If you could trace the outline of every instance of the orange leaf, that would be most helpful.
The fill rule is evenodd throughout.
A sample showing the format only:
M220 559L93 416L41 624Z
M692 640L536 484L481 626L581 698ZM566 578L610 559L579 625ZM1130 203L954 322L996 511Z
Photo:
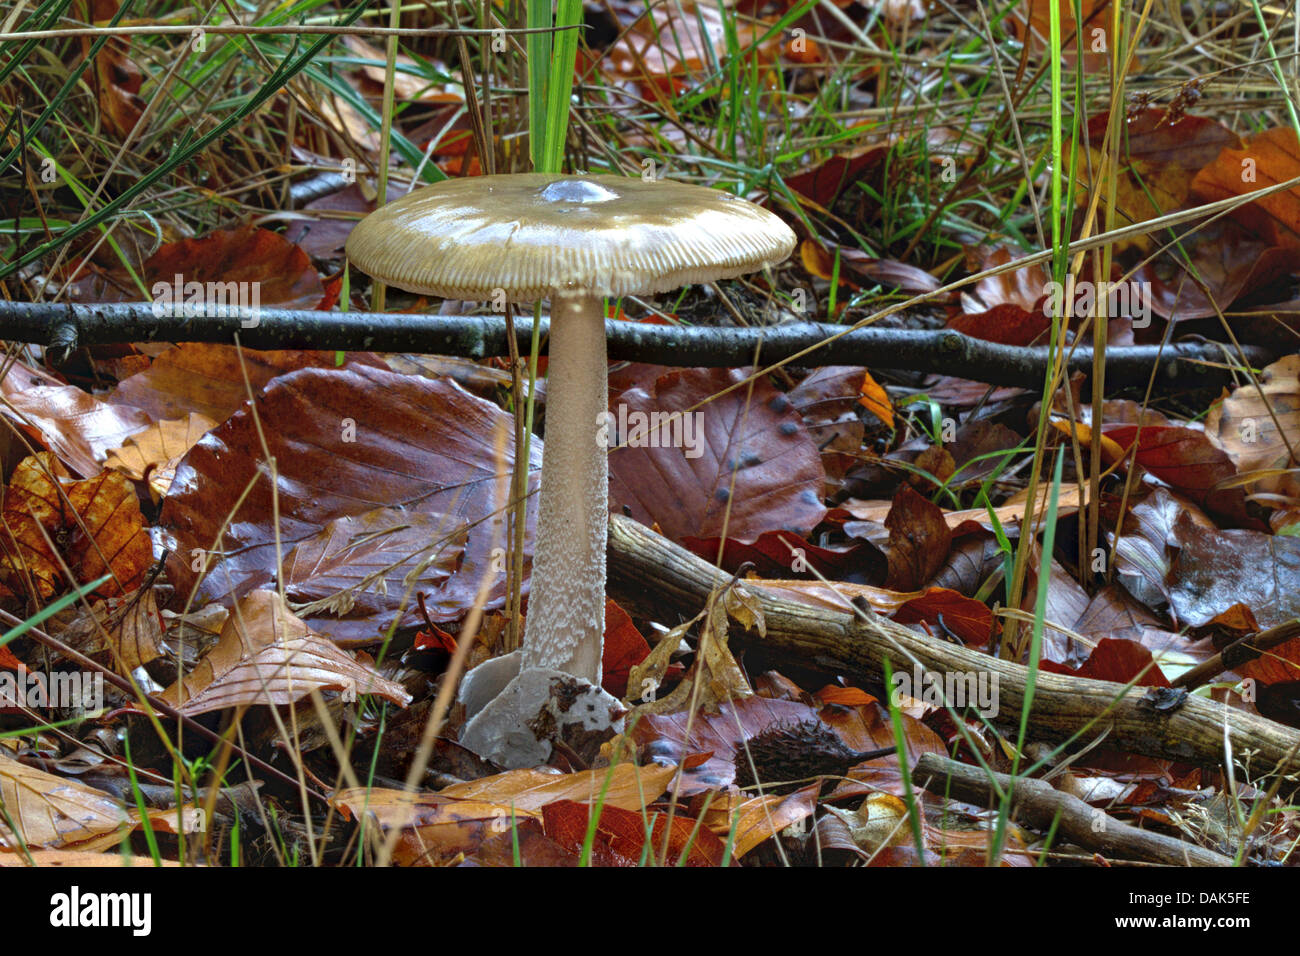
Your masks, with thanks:
M872 377L868 371L864 376L860 389L860 396L859 403L889 427L894 428L894 420L892 404L885 390Z
M1242 150L1224 148L1216 160L1198 173L1192 184L1193 193L1209 202L1243 195L1300 176L1300 149L1295 132L1287 128L1274 128L1250 139ZM1269 195L1234 210L1233 216L1249 229L1275 244L1292 249L1300 247L1300 190L1293 189Z
M821 245L809 239L803 241L800 246L800 259L806 270L815 277L828 280L832 278L833 266L833 258Z

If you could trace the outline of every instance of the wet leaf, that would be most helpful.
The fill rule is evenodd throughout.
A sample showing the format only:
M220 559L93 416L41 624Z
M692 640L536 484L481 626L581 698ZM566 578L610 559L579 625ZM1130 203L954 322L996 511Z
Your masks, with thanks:
M0 380L0 414L57 455L73 471L83 476L96 475L108 451L149 426L149 418L139 409L111 405L74 386L64 385L57 380L20 362L13 362Z
M1255 491L1277 494L1300 500L1300 482L1293 453L1300 449L1300 355L1289 355L1264 369L1259 378L1259 389L1252 384L1240 387L1211 409L1205 420L1206 436L1228 455L1239 473L1243 475L1260 471L1259 479L1253 485Z
M0 817L0 847L12 851L20 846L52 848L77 846L82 849L97 849L117 843L123 830L130 827L130 818L122 805L109 795L72 780L56 776L18 762L0 752L0 802L17 831L18 837Z
M201 600L235 597L273 580L276 542L286 549L318 533L338 518L361 515L378 507L402 507L425 514L445 514L454 526L472 528L459 569L427 605L435 622L456 621L472 605L484 575L496 574L486 608L501 607L505 594L504 565L492 551L507 545L501 508L512 470L511 417L495 406L471 396L451 383L359 367L339 369L304 369L274 380L257 400L258 422L277 465L275 497L263 463L258 428L247 411L240 411L201 440L184 459L160 516L161 536L174 553L168 572L182 594L190 592L205 559L211 563L198 589ZM325 614L311 617L312 628L350 643L375 640L373 627L354 628ZM541 461L541 441L532 442L535 469ZM236 515L219 541L219 533L232 510ZM245 488L251 489L236 511Z
M825 474L817 449L789 399L762 379L754 382L752 393L744 386L711 400L712 396L744 379L743 372L718 369L675 371L659 377L652 389L632 387L611 399L610 445L629 443L610 452L610 508L657 527L670 539L719 536L726 527L727 537L750 544L766 531L785 530L806 535L827 512L820 498ZM668 422L668 417L677 412L688 413Z
M145 262L145 273L152 292L154 284L162 283L172 288L172 304L187 302L193 294L184 285L194 282L205 283L205 297L208 283L238 283L239 303L256 300L260 305L276 305L286 308L315 309L323 297L324 289L319 275L304 252L276 232L250 226L234 230L217 230L203 237L164 244ZM174 295L178 275L183 297ZM227 293L227 302L236 298Z

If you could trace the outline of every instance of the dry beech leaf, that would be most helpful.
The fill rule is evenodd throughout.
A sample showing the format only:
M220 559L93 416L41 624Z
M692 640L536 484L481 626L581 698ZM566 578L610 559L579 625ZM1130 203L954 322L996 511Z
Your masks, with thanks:
M217 426L217 422L192 411L185 419L158 421L147 429L127 439L123 445L109 453L104 463L106 468L118 470L135 481L143 481L147 478L150 490L156 502L161 500L169 490L178 463L193 445L208 431Z
M0 414L10 419L55 453L70 469L81 475L93 475L100 471L100 463L109 449L119 446L131 435L147 427L150 419L142 410L108 404L75 386L66 385L17 361L0 380Z
M20 834L23 846L48 848L77 845L79 849L100 848L117 843L123 830L131 825L131 819L125 809L114 797L71 780L30 767L0 753L0 804ZM18 848L19 840L0 817L0 847L11 851Z
M704 825L720 838L727 839L734 831L733 846L733 857L740 858L787 827L796 826L814 814L820 785L813 784L786 795L772 794L756 797L746 797L737 793L727 793L712 801L702 815Z
M139 586L152 560L152 546L146 533L135 492L126 478L114 471L103 471L95 477L79 481L70 479L63 465L49 451L20 461L4 494L2 513L6 529L6 556L0 560L0 577L13 591L23 590L30 579L43 599L61 591L66 583L58 557L62 557L79 583L92 582L110 569L116 577L97 592L110 597ZM61 555L56 556L50 543L61 546Z
M860 520L883 524L893 503L887 500L869 501L849 498L838 506ZM1021 489L993 510L1002 526L1023 521L1028 501L1027 489ZM968 522L992 528L987 509L974 508L955 511L944 511L943 516L949 528L955 532ZM1082 500L1086 500L1086 488L1074 484L1062 486L1058 498L1058 517L1066 517L1077 511ZM1052 486L1040 482L1034 518L1036 532L1042 529Z
M131 134L146 109L146 104L139 94L144 85L145 75L128 54L130 45L125 37L113 36L95 57L93 83L105 130L119 140L123 140ZM119 0L89 0L87 7L90 18L100 24L107 24L119 10ZM82 36L81 41L83 55L88 54L93 44L91 36Z
M1058 4L1061 39L1061 61L1071 68L1079 58L1076 37L1082 32L1082 62L1083 72L1090 74L1108 71L1111 61L1111 51L1118 49L1111 34L1111 14L1108 0L1082 0L1080 7L1083 19L1081 23L1075 19L1075 8L1072 0L1022 0L1021 4L1012 5L1010 23L1017 35L1037 57L1042 58L1050 48L1050 4ZM1133 70L1139 69L1139 60L1134 56L1130 64Z
M541 819L543 808L558 801L603 802L604 806L638 812L662 795L677 769L657 766L641 767L626 762L616 766L560 775L529 769L511 771L448 787L436 794L414 794L392 789L348 789L335 794L332 800L347 819L365 814L386 832L395 827L403 831L393 855L398 865L427 864L450 861L458 854L472 854L488 839L511 830L512 824Z
M257 589L241 599L227 621L218 641L189 676L158 694L159 698L187 715L240 706L293 704L315 690L339 690L351 695L376 694L404 707L412 697L398 684L383 678L325 639L318 636L288 610L277 593Z
M1247 141L1242 149L1224 148L1215 161L1199 171L1192 185L1193 193L1208 202L1240 196L1286 181L1300 175L1300 149L1295 131L1288 128L1274 128L1263 132ZM1231 215L1249 229L1274 245L1292 249L1300 248L1300 189L1294 188L1266 196L1234 209Z
M60 635L62 641L81 653L105 663L123 676L129 675L142 665L160 657L164 631L155 593L151 588L143 593L138 592L95 604L91 611L82 610Z
M681 88L691 75L708 71L714 56L723 57L728 53L727 29L717 2L683 2L683 4L664 7L654 6L648 16L645 10L639 10L632 24L624 24L626 31L605 53L600 65L604 70L617 76L648 81L662 89ZM735 20L734 25L736 40L742 50L749 49L762 32L758 27L742 20ZM778 37L764 43L763 50L773 57L782 43Z
M401 67L421 68L421 64L406 54L398 53L395 62L398 67L393 76L394 91L398 102L445 103L460 103L464 101L464 92L460 84L427 79L402 70ZM377 84L382 88L386 78L385 51L355 36L348 35L343 37L344 44L354 56L372 61L360 67L367 79Z
M517 770L447 787L438 793L446 798L484 800L530 813L556 801L596 802L604 790L604 804L635 811L652 802L664 793L677 768L658 766L638 766L625 762L610 768L599 768L560 776L531 769Z
M486 610L503 605L507 583L492 548L506 546L505 517L500 512L513 468L512 416L449 382L400 375L363 365L338 369L305 369L278 377L258 396L256 424L249 411L240 411L204 437L183 460L161 513L159 537L175 553L167 572L179 591L187 594L198 574L193 565L193 549L210 549L221 534L226 515L234 515L222 538L224 553L216 556L199 586L199 602L236 597L252 588L269 586L277 572L276 546L289 550L341 517L361 515L380 507L403 507L413 512L448 515L455 524L473 527L459 568L439 590L426 592L426 606L435 623L458 620L472 606L485 575L493 575ZM341 643L373 643L376 626L317 614L309 619L313 629ZM261 433L277 465L275 489L262 465ZM536 510L531 496L524 558L528 561ZM533 440L531 471L539 470L542 442Z
M227 344L182 343L161 353L147 369L122 381L108 399L111 403L132 406L145 411L154 421L184 419L193 412L213 422L223 422L243 405L251 392L255 395L274 377L306 367L335 368L335 353L303 350L267 351L241 350ZM349 353L349 363L376 361L364 354Z
M7 867L19 868L33 865L46 868L117 868L130 867L153 868L157 865L165 867L195 866L193 863L183 864L179 861L162 858L156 865L152 858L133 855L124 855L119 852L100 852L84 850L69 850L52 849L48 850L30 850L27 854L9 853L0 853L0 868ZM31 863L28 862L27 856L31 856Z
M1264 369L1260 377L1260 388L1250 385L1240 387L1211 409L1205 421L1206 436L1219 448L1226 452L1240 474L1263 471L1253 490L1300 499L1300 480L1292 454L1300 447L1300 355L1289 355Z

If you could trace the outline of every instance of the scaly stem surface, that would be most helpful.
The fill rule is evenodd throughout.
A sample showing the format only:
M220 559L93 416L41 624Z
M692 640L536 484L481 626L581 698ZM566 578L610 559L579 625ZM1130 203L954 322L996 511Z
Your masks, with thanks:
M600 440L602 422L607 411L607 362L602 298L584 295L553 296L547 386L547 409L539 513L534 550L522 666L560 669L600 687L604 622L608 499L607 449Z

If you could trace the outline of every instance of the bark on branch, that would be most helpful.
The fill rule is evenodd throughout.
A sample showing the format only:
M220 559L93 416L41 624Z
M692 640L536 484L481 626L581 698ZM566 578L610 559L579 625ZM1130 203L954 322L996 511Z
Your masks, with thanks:
M1144 687L1126 690L1121 684L1039 672L1028 717L1031 738L1058 744L1077 735L1080 743L1105 735L1106 746L1150 756L1206 764L1225 763L1225 739L1237 764L1252 750L1247 770L1250 778L1300 771L1300 732L1264 718L1191 695L1172 709L1158 710L1148 704ZM766 637L751 633L736 637L804 666L861 679L883 681L886 656L894 670L988 674L997 678L998 704L992 723L1016 731L1025 699L1027 669L1021 665L927 637L877 615L856 616L783 600L750 583L742 585L759 599L766 621ZM609 590L619 601L642 613L662 619L668 609L692 616L702 608L713 589L727 585L731 576L630 519L612 516L608 537Z
M480 358L508 355L505 317L303 311L260 308L255 320L247 314L195 317L155 316L151 303L79 305L4 302L0 304L0 339L46 345L56 366L78 346L132 342L234 342L256 349L300 348L407 352ZM822 343L843 331L843 326L809 323L753 328L725 328L651 325L611 320L607 324L609 358L672 366L749 367L756 353L764 366L812 350L798 359L800 365L841 364L954 375L994 385L1040 387L1049 357L1047 348L1009 346L983 341L949 330L926 331L865 328L852 331L827 344ZM1186 386L1214 385L1223 377L1220 370L1203 363L1226 363L1230 353L1217 343L1181 342L1166 347L1132 346L1107 349L1107 380L1116 384L1145 385L1154 366L1162 383ZM1080 347L1069 356L1069 368L1089 374L1092 366L1092 349ZM1267 349L1246 345L1243 359L1259 368L1275 358ZM519 317L515 323L519 349L529 351L532 317ZM543 318L543 344L550 323Z
M993 773L931 753L921 754L912 772L912 783L937 795L985 807L996 807L998 799L993 785L1011 793L1011 813L1037 830L1049 830L1056 821L1059 835L1079 847L1109 857L1148 862L1168 866L1233 866L1232 858L1170 836L1131 826L1104 814L1076 796L1060 791L1044 780ZM1099 819L1104 820L1104 826L1096 826Z

